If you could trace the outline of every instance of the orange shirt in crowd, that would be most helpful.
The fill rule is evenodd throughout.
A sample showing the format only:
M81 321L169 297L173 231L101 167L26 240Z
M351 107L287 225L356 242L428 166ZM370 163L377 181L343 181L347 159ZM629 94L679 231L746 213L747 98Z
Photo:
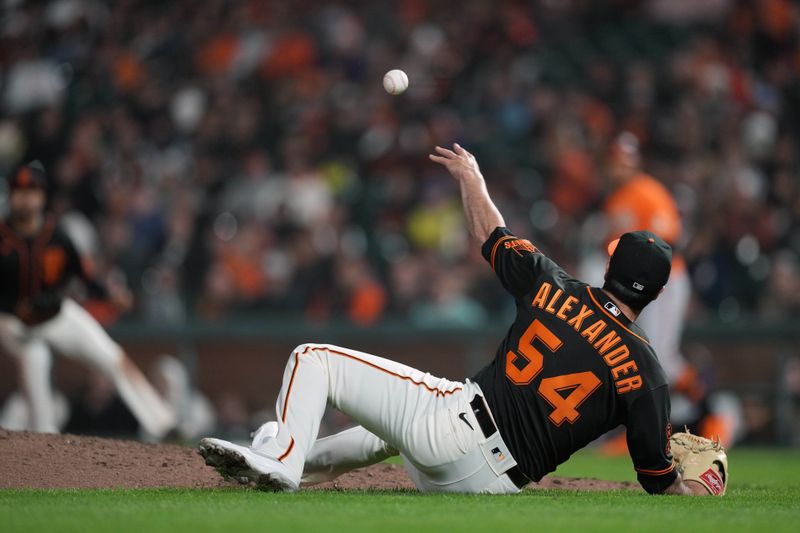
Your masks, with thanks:
M606 201L604 211L610 222L609 242L625 232L640 230L652 231L674 247L680 238L682 227L679 211L673 197L664 185L652 177L644 173L640 173L614 191ZM682 271L685 267L685 263L677 252L673 255L673 271Z

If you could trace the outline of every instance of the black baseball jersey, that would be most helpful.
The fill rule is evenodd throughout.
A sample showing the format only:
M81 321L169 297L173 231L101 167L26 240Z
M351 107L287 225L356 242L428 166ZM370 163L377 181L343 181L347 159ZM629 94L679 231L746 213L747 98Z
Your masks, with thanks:
M572 278L560 267L537 250L529 241L515 237L507 228L497 228L483 246L482 252L505 288L516 300L516 318L491 363L472 379L482 388L502 436L523 472L535 482L553 470L573 453L621 423L626 426L628 447L641 485L649 492L660 492L673 483L677 476L669 449L670 407L667 382L662 369L644 333L624 315L603 291Z
M79 276L89 283L90 287L96 290L101 290L87 275L78 253L71 240L62 229L58 227L54 219L48 219L37 234L30 238L24 238L19 235L5 222L0 222L0 311L17 315L26 324L36 324L47 320L57 314L60 310L66 288L74 277Z

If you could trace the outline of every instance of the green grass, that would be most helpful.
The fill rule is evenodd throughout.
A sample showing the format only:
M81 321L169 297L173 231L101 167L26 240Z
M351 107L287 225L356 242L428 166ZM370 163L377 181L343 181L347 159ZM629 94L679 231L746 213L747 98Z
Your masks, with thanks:
M728 451L731 480L729 486L788 487L800 488L800 450L784 449L735 449ZM583 451L575 455L567 462L561 465L555 474L573 477L589 477L617 481L636 481L636 476L629 457L601 457L590 451Z
M800 517L800 452L768 450L734 450L731 454L732 483L725 498L652 497L640 492L616 491L601 493L572 492L560 490L530 491L518 496L427 495L410 492L303 492L296 494L268 494L247 490L112 490L0 491L0 531L148 531L318 531L322 530L357 531L432 531L450 533L465 531L555 530L628 531L667 531L679 528L712 531L797 531ZM614 480L633 480L628 458L609 459L587 452L577 455L559 469L558 474Z

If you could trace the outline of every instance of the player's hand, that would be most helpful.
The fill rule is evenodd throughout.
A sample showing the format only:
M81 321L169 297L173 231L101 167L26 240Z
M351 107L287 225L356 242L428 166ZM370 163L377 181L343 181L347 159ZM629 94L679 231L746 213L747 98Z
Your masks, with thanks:
M673 434L670 438L670 448L676 464L676 468L684 482L695 494L702 493L718 496L723 496L726 490L728 471L728 462L725 448L720 444L719 440L713 441L709 439L691 434L687 431Z
M483 179L477 162L474 156L463 148L458 144L454 142L452 150L436 146L435 149L436 154L430 154L429 158L433 161L442 165L448 170L453 177L459 181L467 179Z
M123 285L116 283L110 283L108 286L109 302L121 312L125 313L131 310L133 306L133 297L131 292Z

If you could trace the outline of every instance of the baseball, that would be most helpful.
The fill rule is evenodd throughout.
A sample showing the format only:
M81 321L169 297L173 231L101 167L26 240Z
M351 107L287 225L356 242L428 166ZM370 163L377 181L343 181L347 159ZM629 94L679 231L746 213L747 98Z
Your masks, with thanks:
M408 88L409 82L408 77L404 71L397 69L393 69L386 73L383 78L383 86L387 93L394 95L398 95L404 92Z

